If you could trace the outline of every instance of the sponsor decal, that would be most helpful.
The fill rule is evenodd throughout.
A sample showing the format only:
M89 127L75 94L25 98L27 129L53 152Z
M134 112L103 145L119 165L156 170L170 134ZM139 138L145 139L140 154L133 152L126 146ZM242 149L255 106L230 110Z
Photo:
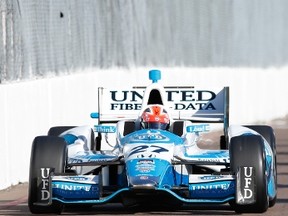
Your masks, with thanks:
M141 160L137 161L135 168L135 170L141 173L148 173L154 171L155 171L155 162L152 160Z
M204 192L205 194L207 191L211 192L213 190L219 192L217 193L222 193L224 189L225 190L228 190L231 186L231 182L222 182L224 183L220 183L204 184L192 185L190 186L190 190L196 190L200 193Z
M55 197L68 198L99 198L99 186L96 184L87 184L72 182L62 182L56 181L55 183L54 181L52 185L53 189L53 193Z
M216 163L220 163L221 160L216 158L199 158L198 161L205 162L211 162Z
M208 181L207 180L209 181L222 179L227 178L226 176L216 175L212 175L210 176L200 176L200 179L204 181ZM231 178L231 176L228 176L228 178Z
M74 158L68 158L68 164L73 164L89 162L100 162L98 163L105 162L109 162L114 161L118 159L118 157L117 155L101 153L95 153L91 151L87 152L82 152L75 155Z
M231 175L198 175L192 174L194 175L189 175L189 186L190 196L194 198L198 197L199 198L205 198L222 197L226 197L231 195L235 193L235 181L233 176Z
M82 181L80 182L85 181L91 180L89 178L81 176L74 176L76 177L73 176L69 177L71 176L67 177L67 180L78 181Z
M137 135L133 136L133 139L138 140L163 140L168 139L163 135L162 135L159 133L145 133L143 134L135 134Z
M147 180L149 177L145 175L139 177L141 178L139 179L143 180Z
M104 133L114 133L116 132L116 128L117 127L113 126L96 125L94 126L95 132Z
M57 197L66 198L99 198L99 176L90 175L88 176L53 176L52 181L53 196Z
M201 124L197 125L191 125L186 127L186 131L188 132L192 132L196 133L201 132L206 132L210 131L210 125L208 124Z
M64 176L60 175L62 176L53 176L52 181L52 182L57 181L65 182L63 181L72 182L82 183L91 184L95 184L99 182L98 175L81 175L73 176L67 175L69 176Z
M166 100L174 105L173 109L176 110L216 110L215 105L211 102L216 98L216 94L214 92L207 90L197 90L193 88L186 88L188 89L182 88L184 89L166 89ZM110 110L141 110L141 105L143 97L144 91L130 90L115 91L111 90L109 92L110 96L107 96L111 99L110 106Z
M192 184L205 184L209 182L221 182L234 181L234 177L231 175L204 175L192 174L190 175L189 176L189 183Z
M212 150L206 150L208 151L203 150L197 154L188 153L190 154L185 153L185 155L187 158L187 160L196 161L206 163L229 163L229 152L224 150L216 150L210 151Z
M59 189L69 191L82 191L89 192L91 188L91 185L80 184L63 182L56 182L54 183L53 184L53 189Z
M51 197L51 187L50 183L51 183L50 175L53 170L51 169L53 168L40 168L40 176L39 189L38 200L43 203L48 203L48 204L52 202Z
M219 182L200 183L196 184L189 184L189 189L190 197L193 198L211 198L218 197L216 198L222 197L226 197L231 195L235 193L235 185L233 181L223 181Z
M240 167L237 174L237 189L236 200L238 204L251 204L255 202L255 177L255 168L253 167Z

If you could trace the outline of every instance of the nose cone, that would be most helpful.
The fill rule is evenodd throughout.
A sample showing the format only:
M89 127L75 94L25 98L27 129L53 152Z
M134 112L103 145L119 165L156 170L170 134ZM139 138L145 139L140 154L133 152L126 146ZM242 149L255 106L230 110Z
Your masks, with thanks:
M167 182L165 175L168 174L171 178L171 173L166 171L171 167L168 161L156 158L151 159L149 158L136 158L138 159L133 159L126 162L126 168L128 180L129 187L133 188L134 189L142 189L144 190L155 189L163 186L163 179L165 185Z
M149 176L144 175L140 176L134 176L129 178L129 183L131 188L136 189L155 189L159 184L159 182L160 178L155 176Z

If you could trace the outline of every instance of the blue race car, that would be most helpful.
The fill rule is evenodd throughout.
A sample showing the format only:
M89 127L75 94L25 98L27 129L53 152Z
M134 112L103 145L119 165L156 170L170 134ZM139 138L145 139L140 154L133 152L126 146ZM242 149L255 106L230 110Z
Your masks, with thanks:
M190 87L170 87L164 88L159 82L162 74L157 70L153 70L148 74L153 83L145 88L136 87L131 90L116 91L99 88L99 109L97 113L92 113L91 117L97 119L98 123L94 127L88 126L70 126L52 127L46 136L38 136L34 139L31 152L28 203L31 213L60 213L65 205L82 205L89 206L115 202L119 202L128 207L138 205L165 205L178 208L183 204L218 204L229 203L236 212L264 212L276 203L277 191L276 149L274 130L268 125L229 125L229 87L225 87L218 92ZM219 149L209 149L201 148L198 144L202 133L208 133L212 124L223 124L219 138Z

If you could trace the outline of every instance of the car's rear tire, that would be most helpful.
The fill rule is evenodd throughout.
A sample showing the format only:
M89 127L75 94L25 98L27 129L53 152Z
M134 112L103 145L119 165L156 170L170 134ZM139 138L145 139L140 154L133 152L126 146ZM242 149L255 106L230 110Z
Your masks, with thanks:
M30 162L29 184L28 195L28 204L29 208L32 213L61 213L63 208L63 204L53 201L51 205L47 206L39 205L35 204L38 200L38 194L41 186L36 179L41 179L41 175L39 170L42 168L53 168L55 173L64 173L65 171L67 151L67 145L64 139L59 137L53 136L39 136L34 139L32 146Z
M274 172L274 179L275 185L274 185L276 192L276 193L275 197L271 198L269 201L269 207L271 207L275 205L277 200L277 160L276 147L276 143L275 134L273 128L267 125L249 125L245 127L247 127L255 131L263 136L269 144L273 152L274 162L274 168L273 166Z
M266 161L264 145L262 137L258 135L248 135L244 136L231 137L231 141L229 151L230 153L231 171L236 174L240 166L241 167L254 167L255 173L255 194L255 203L251 204L237 204L236 202L232 205L236 212L240 213L249 212L261 213L265 212L268 208L268 203L267 180L265 172L266 170ZM236 194L237 192L237 186L236 188Z

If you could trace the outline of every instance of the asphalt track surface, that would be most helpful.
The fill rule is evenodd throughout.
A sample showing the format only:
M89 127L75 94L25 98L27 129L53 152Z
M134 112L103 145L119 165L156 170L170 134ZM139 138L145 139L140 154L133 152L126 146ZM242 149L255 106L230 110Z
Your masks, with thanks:
M62 213L62 215L130 215L134 214L139 215L211 215L238 215L227 204L221 205L203 205L183 206L180 210L171 211L166 209L146 208L142 208L126 209L119 204L108 204L101 206L95 206L91 208L73 209L65 209ZM268 209L268 211L262 214L242 214L245 215L251 215L255 216L259 215L280 216L287 215L288 209L288 128L274 128L275 130L276 137L278 180L278 196L277 201L274 207ZM28 183L23 183L0 192L0 215L32 215L29 211L27 204L27 193Z

